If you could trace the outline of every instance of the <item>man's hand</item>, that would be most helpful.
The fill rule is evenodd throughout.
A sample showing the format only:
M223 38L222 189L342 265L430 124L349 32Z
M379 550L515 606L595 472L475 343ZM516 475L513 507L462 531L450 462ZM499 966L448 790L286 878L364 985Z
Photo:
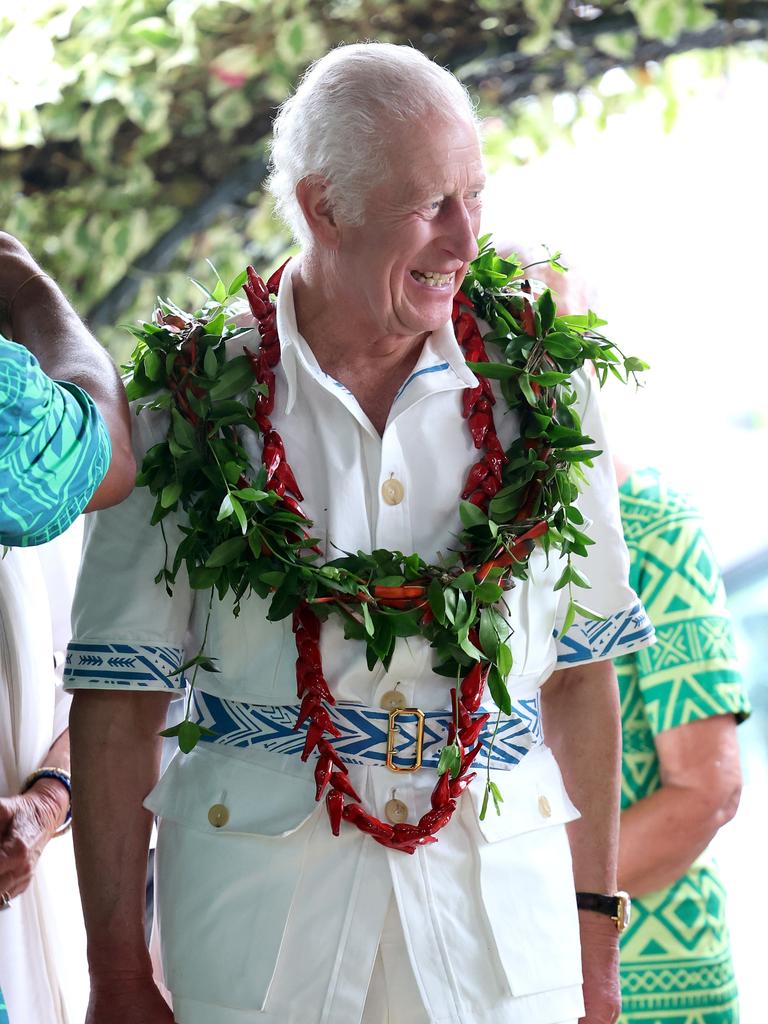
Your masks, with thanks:
M0 892L7 892L12 898L18 896L28 888L41 853L66 813L66 792L60 784L51 780L41 780L26 793L18 796L0 799Z
M609 917L590 911L579 911L579 916L582 952L583 990L585 1006L585 1016L580 1019L580 1024L615 1024L621 1012L621 1001L619 975L619 937L615 924Z
M135 976L127 975L107 977L92 977L91 994L85 1024L173 1024L174 1016L151 977L145 974Z

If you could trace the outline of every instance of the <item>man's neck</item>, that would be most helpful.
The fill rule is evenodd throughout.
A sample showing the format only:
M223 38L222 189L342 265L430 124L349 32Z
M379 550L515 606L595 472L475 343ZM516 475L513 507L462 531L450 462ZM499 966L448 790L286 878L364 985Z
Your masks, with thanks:
M292 280L294 304L298 330L309 346L322 369L349 388L381 434L395 395L417 363L428 332L415 336L384 335L366 320L364 312L355 308L355 297L331 286L324 275L306 259L295 271Z
M380 377L390 379L401 374L403 381L414 368L429 332L417 335L382 334L380 328L369 321L365 310L356 309L354 295L344 294L343 289L333 286L319 267L304 259L295 272L292 281L298 331L311 349L319 365L328 373L340 380L339 373L365 378Z

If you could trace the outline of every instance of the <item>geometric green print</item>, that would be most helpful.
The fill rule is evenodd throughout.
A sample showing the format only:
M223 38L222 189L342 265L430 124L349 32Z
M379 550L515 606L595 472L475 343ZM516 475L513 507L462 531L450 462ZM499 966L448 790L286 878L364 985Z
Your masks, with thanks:
M8 1024L9 1020L4 998L3 999L2 991L0 991L0 1024Z
M0 545L26 546L44 543L63 532L85 508L108 470L111 454L110 438L103 420L90 396L75 384L53 381L43 373L35 357L24 348L0 336Z
M621 517L631 562L630 580L656 629L656 644L615 660L621 695L623 743L622 810L660 787L659 765L653 738L660 732L695 720L730 712L742 721L750 711L735 657L733 636L718 568L697 513L685 497L671 490L653 469L633 473L620 489ZM619 1024L737 1024L738 1004L725 919L723 886L706 853L672 886L634 900L632 922L621 938L621 977L623 1008Z

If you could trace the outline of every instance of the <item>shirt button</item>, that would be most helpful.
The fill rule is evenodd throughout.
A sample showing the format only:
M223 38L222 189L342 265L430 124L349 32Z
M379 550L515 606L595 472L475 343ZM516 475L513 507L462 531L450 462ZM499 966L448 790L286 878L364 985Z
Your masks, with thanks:
M538 800L538 807L540 815L545 818L549 818L551 816L552 812L550 803L546 796L541 795Z
M208 819L210 824L216 828L220 828L226 825L230 816L228 808L223 804L218 803L211 806L208 812Z
M403 710L406 706L406 701L405 697L400 691L394 690L390 690L383 695L380 702L380 707L388 711Z
M398 480L392 477L384 481L381 488L381 493L384 500L388 505L394 506L400 504L403 500L405 492L403 484Z
M408 809L405 803L397 799L391 799L386 804L384 809L386 817L391 824L399 824L407 821L408 815Z

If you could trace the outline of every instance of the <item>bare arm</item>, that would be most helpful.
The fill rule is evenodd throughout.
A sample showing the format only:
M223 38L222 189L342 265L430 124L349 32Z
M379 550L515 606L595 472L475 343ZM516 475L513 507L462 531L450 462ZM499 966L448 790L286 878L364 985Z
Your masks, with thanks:
M151 973L144 933L144 905L148 849L153 815L141 803L158 779L162 742L157 733L164 728L169 696L163 693L119 693L95 690L78 690L74 695L70 719L73 778L73 823L76 858L88 938L89 962L93 975L107 976L113 973Z
M581 813L581 818L567 825L572 854L576 890L609 894L616 890L621 758L621 731L619 698L615 672L610 662L597 662L556 672L543 686L542 699L545 739L553 750L560 766L568 792ZM612 1024L619 1012L620 1002L618 975L618 932L610 918L588 911L579 911L586 1014L583 1020L591 1024Z
M621 816L619 863L619 886L638 896L666 887L681 877L712 839L720 827L733 817L738 806L741 789L741 776L735 718L730 713L692 722L660 733L655 739L660 765L662 787L625 810Z
M112 446L112 457L108 472L85 511L105 508L122 501L132 490L136 469L131 446L130 418L125 392L116 368L107 353L85 327L64 295L51 278L43 276L28 280L33 275L42 273L41 269L22 245L10 235L0 232L0 299L7 322L0 323L0 327L35 355L45 373L53 379L74 382L90 395L106 423ZM7 305L14 299L12 309Z

